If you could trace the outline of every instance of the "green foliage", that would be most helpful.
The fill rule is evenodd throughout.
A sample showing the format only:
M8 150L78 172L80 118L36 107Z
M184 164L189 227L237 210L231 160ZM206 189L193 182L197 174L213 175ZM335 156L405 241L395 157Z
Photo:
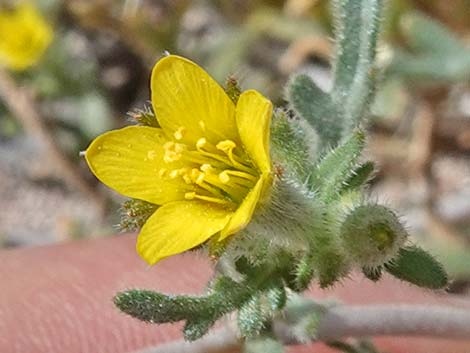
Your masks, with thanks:
M214 282L210 293L204 296L177 296L167 295L152 291L146 290L131 290L119 293L115 296L114 303L119 309L127 314L146 322L155 323L170 323L185 320L186 324L184 331L185 338L189 340L194 340L203 336L214 323L218 319L223 315L234 310L243 303L250 297L250 287L245 285L241 285L226 277L219 277Z
M312 268L317 278L321 288L325 288L331 286L349 272L349 265L347 257L343 249L340 244L340 240L338 236L338 222L334 211L324 210L320 217L321 221L317 229L312 229L310 234L311 238L310 251L307 259L310 259ZM298 278L298 283L302 282Z
M441 264L431 255L422 249L416 246L409 246L401 249L397 257L385 265L387 272L400 279L411 283L421 287L432 289L440 289L446 287L448 283L448 278L446 273Z
M258 335L265 326L268 318L269 313L265 309L262 303L261 295L256 296L252 296L251 299L242 305L238 312L238 327L242 336L247 337L254 336Z
M296 265L295 274L295 280L294 289L299 292L306 290L309 286L315 274L312 255L310 254L305 254Z
M252 220L240 233L220 244L212 241L207 245L212 256L219 257L216 279L209 284L206 294L201 296L169 295L143 290L130 290L116 295L115 303L124 312L143 321L158 323L185 321L183 332L186 340L195 340L204 335L220 317L237 311L237 323L241 336L245 338L245 352L282 352L282 346L272 338L272 319L281 319L290 326L296 339L306 341L314 338L326 307L293 294L307 289L314 280L323 288L335 285L355 268L361 270L369 280L379 281L384 270L399 278L426 288L442 288L448 281L440 264L422 250L413 246L404 246L408 234L395 213L384 206L368 203L364 188L374 171L374 162L360 162L366 139L361 124L368 116L376 82L375 58L382 0L335 0L333 5L337 43L334 62L334 85L331 92L324 92L306 75L297 76L290 81L287 88L287 97L295 115L291 118L285 110L275 110L271 127L271 152L274 170L271 192L256 210ZM139 228L158 207L135 199L123 205L127 216L124 223ZM140 125L159 126L151 111L138 112L134 118ZM225 90L235 104L238 100L240 89L236 80L228 78ZM363 347L342 344L343 351L359 352L374 352ZM414 40L416 49L433 43L419 35ZM244 34L251 38L260 33L253 29Z
M458 82L470 78L470 48L460 41L457 37L441 24L422 14L415 12L407 15L402 22L402 32L411 50L409 52L397 50L387 70L388 75L394 75L401 76L415 82Z
M367 184L367 183L371 178L374 172L375 166L374 162L367 161L352 171L352 175L344 183L342 187L340 192L341 194L345 192L359 189L363 186Z
M360 123L367 116L369 107L372 100L376 82L377 71L374 65L376 53L378 33L380 26L380 18L383 6L383 0L333 0L333 13L335 21L336 52L334 56L334 86L331 94L333 102L341 110L344 126L344 135L346 135Z
M336 146L342 135L342 127L343 123L335 106L330 95L324 92L315 84L311 78L306 75L300 75L293 78L287 86L287 99L298 116L302 117L311 124L318 134L321 140L321 146Z
M357 161L361 154L365 144L365 134L361 131L357 130L342 144L325 155L316 167L310 176L308 182L312 190L316 190L319 196L323 201L328 203L340 194L342 188L350 179L353 175L354 171L354 167L357 163Z
M311 156L309 152L313 148L307 144L307 137L306 132L302 129L301 122L288 117L285 111L279 109L274 112L271 128L271 142L273 158L290 171L296 176L302 180L306 178L311 162ZM314 144L314 140L308 139L310 144Z

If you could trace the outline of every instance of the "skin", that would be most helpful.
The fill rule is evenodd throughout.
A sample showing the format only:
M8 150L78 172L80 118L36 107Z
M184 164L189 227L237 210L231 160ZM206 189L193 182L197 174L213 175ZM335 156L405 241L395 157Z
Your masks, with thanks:
M115 309L111 300L116 291L131 288L152 288L171 293L199 293L211 275L211 265L204 259L193 254L171 257L150 268L135 254L135 235L125 235L104 239L79 241L43 247L4 250L0 252L1 263L0 270L1 285L0 300L0 352L16 352L80 353L95 352L105 352L124 353L180 338L179 332L181 325L151 325L143 323L122 314ZM315 287L309 294L319 298L336 298L345 303L411 303L449 305L470 308L470 300L419 289L387 277L377 285L357 275L332 289L322 291ZM470 353L470 340L456 341L436 339L394 337L375 339L379 347L388 353L414 352L439 353ZM318 342L306 347L290 347L288 353L312 352L321 353L334 352Z

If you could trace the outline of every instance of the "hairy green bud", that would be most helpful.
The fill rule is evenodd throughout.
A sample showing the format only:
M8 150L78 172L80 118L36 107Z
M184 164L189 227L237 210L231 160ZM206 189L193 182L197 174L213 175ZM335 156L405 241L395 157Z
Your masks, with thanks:
M391 260L398 252L403 245L408 235L406 231L395 214L386 207L379 205L363 205L352 210L343 223L341 227L341 238L345 251L350 258L352 262L360 267L371 268L377 267Z

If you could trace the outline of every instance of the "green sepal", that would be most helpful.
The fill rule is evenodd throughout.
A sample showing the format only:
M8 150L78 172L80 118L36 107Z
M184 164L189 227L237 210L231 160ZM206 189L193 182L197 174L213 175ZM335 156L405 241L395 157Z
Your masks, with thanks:
M226 93L235 105L236 105L241 94L241 89L237 80L234 76L229 76L226 80L225 87L225 91Z
M311 139L315 136L307 136L306 131L301 125L301 121L288 117L287 113L280 109L274 111L271 127L271 151L273 159L280 164L280 166L288 169L288 171L294 174L303 181L305 178L313 157L311 152L316 149L311 145L316 143Z
M154 113L151 108L147 107L143 108L145 109L137 109L128 113L132 121L133 121L140 125L145 126L160 128L160 125Z
M136 199L131 199L126 201L122 204L121 211L121 220L119 225L120 229L128 231L134 231L140 229L145 223L152 214L157 210L159 206L142 200Z
M295 275L294 290L300 292L307 290L315 274L315 271L313 267L313 260L311 254L305 254L299 261L296 266L295 271Z
M440 289L445 288L448 284L448 276L442 265L431 255L419 247L412 245L400 249L398 256L384 266L389 273L398 278L421 287L432 289Z
M379 266L375 267L364 267L362 268L362 272L366 278L374 282L378 282L381 279L382 275L382 266Z

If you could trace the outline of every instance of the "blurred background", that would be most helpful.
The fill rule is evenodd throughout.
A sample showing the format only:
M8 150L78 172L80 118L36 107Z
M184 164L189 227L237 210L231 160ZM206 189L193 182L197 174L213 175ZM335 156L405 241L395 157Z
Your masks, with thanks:
M112 236L119 234L120 197L99 184L89 171L79 154L100 132L130 124L138 109L149 108L149 76L152 66L166 51L185 56L197 62L221 83L231 74L240 81L242 89L255 88L269 97L279 106L286 106L282 88L292 73L308 73L324 89L330 88L330 60L333 49L333 33L328 1L322 0L200 0L43 0L24 2L0 0L0 228L0 246L4 248L54 243L78 238ZM455 279L450 291L470 294L470 0L390 0L387 7L378 63L382 82L374 105L368 151L369 157L377 161L378 173L371 186L372 197L397 209L408 225L415 241L436 254Z

